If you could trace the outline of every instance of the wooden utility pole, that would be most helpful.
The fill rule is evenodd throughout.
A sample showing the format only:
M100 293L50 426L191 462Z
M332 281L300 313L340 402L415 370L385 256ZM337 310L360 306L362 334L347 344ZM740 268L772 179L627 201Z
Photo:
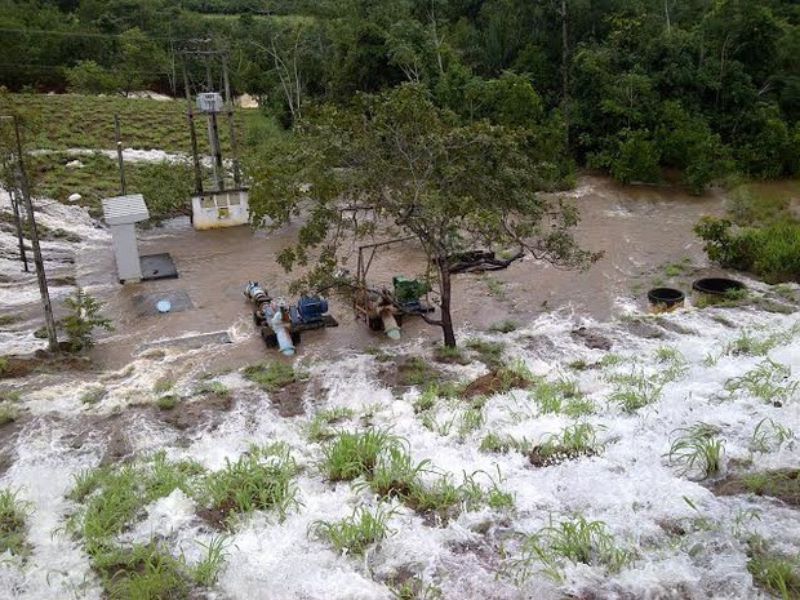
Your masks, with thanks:
M233 166L234 185L236 189L241 187L241 176L237 150L237 138L236 134L234 105L232 101L226 55L223 52L221 55L225 100L229 122L231 142L231 150Z
M18 119L16 116L11 116L14 125L21 194L26 207L28 224L30 229L31 242L42 304L44 310L50 352L57 352L59 348L55 322L50 299L35 219L25 165Z
M187 105L187 117L189 122L193 161L195 176L195 191L198 196L202 195L203 191L202 174L198 152L198 147L191 93L185 61L185 56L182 61L182 69Z
M119 114L114 114L115 130L115 135L120 181L121 195L126 195L126 183L124 166L122 145L120 129L120 123Z
M211 147L212 157L212 164L215 182L217 190L224 190L224 172L219 137L219 132L216 112L212 110L208 115L209 138ZM212 76L209 55L206 53L205 63L207 79L207 88L208 92L214 92L214 84Z
M19 209L19 197L15 189L13 187L9 191L18 242L20 258L23 263L25 272L29 272L29 268L27 258L24 242L23 231L20 212Z

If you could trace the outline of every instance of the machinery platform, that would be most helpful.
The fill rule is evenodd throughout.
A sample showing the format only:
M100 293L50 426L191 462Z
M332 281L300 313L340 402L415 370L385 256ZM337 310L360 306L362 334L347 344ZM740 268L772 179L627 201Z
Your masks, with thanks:
M174 261L169 253L160 253L158 254L144 255L140 257L140 263L143 281L178 278L178 273Z

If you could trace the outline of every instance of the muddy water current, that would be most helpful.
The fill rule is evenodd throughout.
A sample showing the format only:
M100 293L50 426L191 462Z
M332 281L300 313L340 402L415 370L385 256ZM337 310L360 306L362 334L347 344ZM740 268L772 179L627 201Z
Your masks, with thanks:
M658 270L674 262L701 268L706 263L701 246L690 230L701 215L720 213L723 199L713 193L701 199L666 189L621 187L599 177L582 177L577 189L567 194L581 210L582 220L577 236L585 248L605 251L605 256L586 273L567 272L529 259L513 264L508 270L485 275L467 274L454 278L454 318L457 328L482 329L506 318L523 323L548 310L563 307L604 320L612 316L620 296L641 300L645 285L662 277ZM140 234L141 254L169 252L178 268L179 278L120 287L116 282L110 243L77 254L78 282L106 302L106 311L115 324L116 332L99 344L94 357L106 367L118 367L128 362L138 349L154 341L207 332L230 331L237 343L216 353L221 368L261 359L266 352L250 321L251 312L241 294L243 286L250 279L261 281L274 296L283 296L296 274L286 274L274 259L294 239L297 227L290 226L276 232L252 231L246 227L201 232L193 231L187 219L179 219ZM355 316L347 301L332 297L331 311L340 323L340 328L306 334L300 352L324 356L386 343L381 335L370 332ZM368 275L373 286L389 285L393 275L421 276L425 269L424 255L416 245L409 241L378 253ZM138 296L185 292L194 308L165 315L141 315L137 308ZM440 332L413 318L404 324L404 336L438 340ZM353 247L347 266L355 271L356 251Z

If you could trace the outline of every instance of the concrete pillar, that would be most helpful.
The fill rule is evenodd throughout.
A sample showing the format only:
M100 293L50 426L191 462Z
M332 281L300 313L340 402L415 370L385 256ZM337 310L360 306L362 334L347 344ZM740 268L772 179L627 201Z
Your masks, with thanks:
M105 222L109 225L112 236L119 282L124 283L141 281L142 277L141 266L136 237L135 223L150 219L142 194L105 198L102 202Z

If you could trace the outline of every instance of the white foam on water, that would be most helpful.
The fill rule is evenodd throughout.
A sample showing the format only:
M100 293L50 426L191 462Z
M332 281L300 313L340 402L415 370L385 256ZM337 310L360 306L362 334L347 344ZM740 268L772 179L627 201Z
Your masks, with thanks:
M30 600L46 600L78 597L88 599L101 598L100 590L81 545L63 530L65 514L72 508L65 496L73 486L73 476L83 469L97 464L97 453L84 447L80 452L65 447L61 439L65 432L58 423L50 421L34 421L20 433L15 449L14 463L0 480L0 486L18 491L18 497L30 505L27 538L32 547L32 554L23 565L18 560L0 561L0 584L5 598L24 598Z
M800 522L796 511L769 499L750 496L718 496L665 459L676 430L702 422L717 426L725 443L724 473L733 470L733 461L754 460L755 469L797 467L797 440L764 454L751 452L751 439L756 425L767 417L800 433L800 397L776 406L742 392L725 392L725 383L770 359L793 369L788 383L800 377L800 336L797 317L742 309L684 310L649 321L671 325L658 340L632 334L633 306L620 305L621 321L601 324L564 310L547 314L510 335L481 335L484 339L505 342L505 363L517 363L550 380L572 375L597 410L579 420L593 424L605 449L597 455L535 469L522 453L491 454L478 451L481 440L489 433L525 438L535 443L577 421L563 414L541 414L526 390L513 390L487 398L482 423L475 431L459 430L466 402L440 399L432 415L437 422L454 424L437 432L426 428L412 406L423 390L412 387L396 397L377 377L380 365L372 355L355 355L303 365L324 387L309 385L305 400L307 415L282 419L272 407L270 397L234 373L220 378L238 400L215 427L183 436L165 424L141 415L128 433L131 445L139 454L165 449L170 459L190 458L215 471L256 444L286 442L302 470L298 478L300 507L280 521L275 514L259 513L241 519L226 542L227 559L217 587L225 598L250 598L256 589L260 597L282 599L391 598L387 580L407 572L441 589L445 598L562 598L566 594L640 598L759 598L747 568L747 535L758 534L787 555L800 551ZM389 523L392 533L362 558L338 555L329 545L309 533L315 522L345 518L359 505L379 506L369 492L344 483L328 484L319 469L323 445L308 441L307 428L316 410L349 407L356 416L335 425L340 429L386 428L406 440L414 461L430 460L439 474L449 473L457 484L468 473L485 487L493 481L515 497L515 510L508 514L485 509L462 514L443 527L433 527L398 502ZM604 522L618 546L635 552L637 558L615 575L598 566L564 564L564 581L557 584L538 571L522 585L497 572L506 562L497 549L502 542L508 557L518 557L520 536L533 533L552 522L579 515ZM31 487L29 495L51 530L62 523L69 472L96 459L58 444L57 435L39 431L22 437L16 448L21 456L4 477L3 483ZM195 503L179 491L152 503L125 540L144 540L157 531L168 539L173 552L197 561L214 533L194 515ZM641 371L651 378L665 369L655 353L662 345L675 349L686 359L686 370L665 386L659 400L629 415L608 399L613 387L607 376ZM104 382L110 393L93 411L119 410L140 394L151 394L154 381L175 369L187 353L169 352L163 361L139 357L132 368ZM38 524L32 535L36 557L47 557L92 580L80 546L46 536ZM24 400L35 413L81 411L79 397L88 382L36 392ZM579 358L592 366L608 353L586 347L571 332L578 326L590 327L613 342L620 364L572 372L567 366ZM745 331L758 340L777 335L781 339L764 357L724 352ZM46 598L42 559L22 568L20 597ZM175 389L188 391L213 349L191 350L196 367L182 370ZM483 372L478 364L443 367L454 377L467 382ZM419 340L409 340L396 350L426 357L431 350ZM685 536L671 536L670 528L684 528ZM733 329L714 316L722 316L738 325ZM758 511L759 521L746 518L752 509ZM53 477L53 486L32 482Z

